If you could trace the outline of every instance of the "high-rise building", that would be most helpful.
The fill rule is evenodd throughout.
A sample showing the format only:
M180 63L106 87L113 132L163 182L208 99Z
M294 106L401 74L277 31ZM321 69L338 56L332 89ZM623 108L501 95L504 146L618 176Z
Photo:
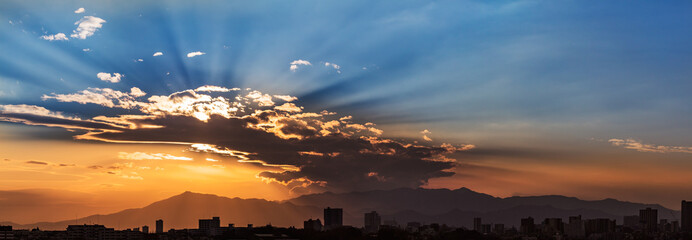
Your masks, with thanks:
M687 232L692 232L692 202L683 200L681 206L681 230Z
M481 232L482 228L481 230L482 226L481 228L482 223L482 219L480 217L476 217L475 219L474 217L473 224L473 230L479 232Z
M581 215L577 215L579 216L570 216L569 218L569 222L565 224L564 225L564 232L569 238L578 239L584 238L586 235L585 225L583 220L581 219Z
M590 219L585 221L586 234L588 235L598 233L610 233L615 232L616 225L616 221L614 220L609 219L605 218L598 218L596 219Z
M343 226L343 209L339 208L333 208L327 207L324 211L324 226L325 230L328 230L336 228Z
M209 236L215 236L219 234L220 226L220 218L218 217L214 217L211 219L199 219L199 228L200 232L205 234Z
M378 232L381 224L381 218L379 214L375 211L372 211L372 212L364 214L364 227L366 231L366 232L373 233Z
M561 234L564 233L563 228L563 223L561 218L546 218L543 223L544 229L543 229L546 234L549 235Z
M142 227L142 232L146 234L150 233L149 232L149 226L145 225L143 226Z
M156 219L156 233L159 234L164 232L163 227L163 221L162 219L158 219L157 221Z
M653 232L657 231L658 225L658 220L657 209L647 208L645 209L641 209L640 212L639 217L640 223L643 229L647 232Z
M535 231L535 226L534 219L531 217L527 217L529 218L522 218L521 221L520 229L521 233L526 234L533 234Z
M310 219L306 221L304 221L304 229L310 231L321 231L322 229L322 224L320 220L318 219L312 220L314 219Z

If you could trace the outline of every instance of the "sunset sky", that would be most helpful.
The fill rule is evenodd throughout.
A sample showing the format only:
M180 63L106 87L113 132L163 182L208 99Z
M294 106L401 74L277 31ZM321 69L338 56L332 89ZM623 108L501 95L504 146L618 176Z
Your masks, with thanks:
M649 2L551 1L162 1L9 1L0 4L0 205L28 205L57 210L50 214L27 213L20 219L0 219L24 223L71 218L76 214L107 213L144 205L188 190L232 197L284 200L307 193L360 191L412 187L457 189L463 187L500 197L556 194L589 199L614 198L627 201L660 204L679 211L681 199L692 200L692 35L692 1Z

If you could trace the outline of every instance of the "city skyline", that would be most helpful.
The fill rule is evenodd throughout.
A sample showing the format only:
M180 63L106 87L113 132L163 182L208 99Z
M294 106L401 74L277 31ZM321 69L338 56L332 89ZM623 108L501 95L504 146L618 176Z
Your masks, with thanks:
M332 2L238 1L147 1L124 4L108 1L29 1L12 0L0 2L0 172L0 210L14 217L0 220L20 223L53 222L141 207L188 191L230 197L288 202L323 193L343 194L404 189L446 189L462 195L464 187L520 206L513 197L558 195L593 201L614 199L632 203L655 204L681 212L681 201L692 199L692 109L690 53L692 3L681 1L658 3L638 1L630 4L534 1L457 1L374 3L367 1ZM371 221L392 213L380 209ZM321 219L325 226L333 220Z

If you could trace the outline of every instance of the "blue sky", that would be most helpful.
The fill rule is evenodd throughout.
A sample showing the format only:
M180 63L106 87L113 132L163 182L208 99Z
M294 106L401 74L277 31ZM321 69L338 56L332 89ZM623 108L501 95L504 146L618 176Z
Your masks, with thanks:
M658 164L673 168L692 169L689 162L692 128L692 80L692 26L691 3L684 1L651 2L647 1L614 2L594 1L344 1L143 1L139 2L103 1L3 1L0 13L0 105L28 104L87 118L102 115L132 113L132 110L107 108L95 105L42 100L42 95L74 93L89 88L107 88L127 92L134 86L151 95L165 95L206 85L255 89L266 93L296 95L298 104L308 111L318 112L325 109L352 116L358 122L374 122L390 137L422 142L420 132L427 128L434 143L474 144L480 149L524 151L541 155L532 159L468 160L473 163L506 167L506 161L580 162L598 169L626 158L644 166ZM70 37L77 21L87 15L105 20L101 27L84 39ZM637 143L688 150L653 152L634 145L617 145L609 139L631 139ZM98 72L123 74L118 83L97 79ZM68 40L46 40L41 37L58 33L67 33ZM298 65L291 71L291 61L306 60L312 65ZM20 131L24 126L6 123L4 128ZM188 53L198 51L205 55L187 57ZM84 8L84 13L74 13L79 8Z

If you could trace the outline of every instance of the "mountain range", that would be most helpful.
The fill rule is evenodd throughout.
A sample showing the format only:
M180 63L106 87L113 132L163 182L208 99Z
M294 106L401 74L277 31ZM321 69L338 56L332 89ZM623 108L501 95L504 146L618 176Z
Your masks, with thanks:
M501 223L507 226L519 226L520 219L530 216L538 223L548 217L566 218L570 216L580 215L584 218L605 218L616 219L618 224L622 223L623 215L637 215L639 210L647 207L658 209L660 219L680 219L680 213L657 204L642 204L609 199L590 201L557 195L501 198L463 188L454 190L444 189L402 189L341 193L333 193L329 192L306 195L283 201L269 201L261 199L251 199L231 198L208 194L186 192L151 204L142 208L129 209L106 215L94 215L78 219L54 222L41 222L29 224L17 224L10 222L0 222L0 225L11 225L18 229L39 228L47 230L60 230L71 224L101 224L118 229L132 228L147 225L152 229L156 219L164 219L164 229L196 228L198 219L220 216L222 225L233 223L237 226L246 226L246 224L302 227L302 222L310 218L322 218L322 209L326 207L344 208L344 225L363 226L363 213L373 211L380 213L383 221L394 222L404 225L408 222L437 223L470 228L474 217L481 217L484 223Z

